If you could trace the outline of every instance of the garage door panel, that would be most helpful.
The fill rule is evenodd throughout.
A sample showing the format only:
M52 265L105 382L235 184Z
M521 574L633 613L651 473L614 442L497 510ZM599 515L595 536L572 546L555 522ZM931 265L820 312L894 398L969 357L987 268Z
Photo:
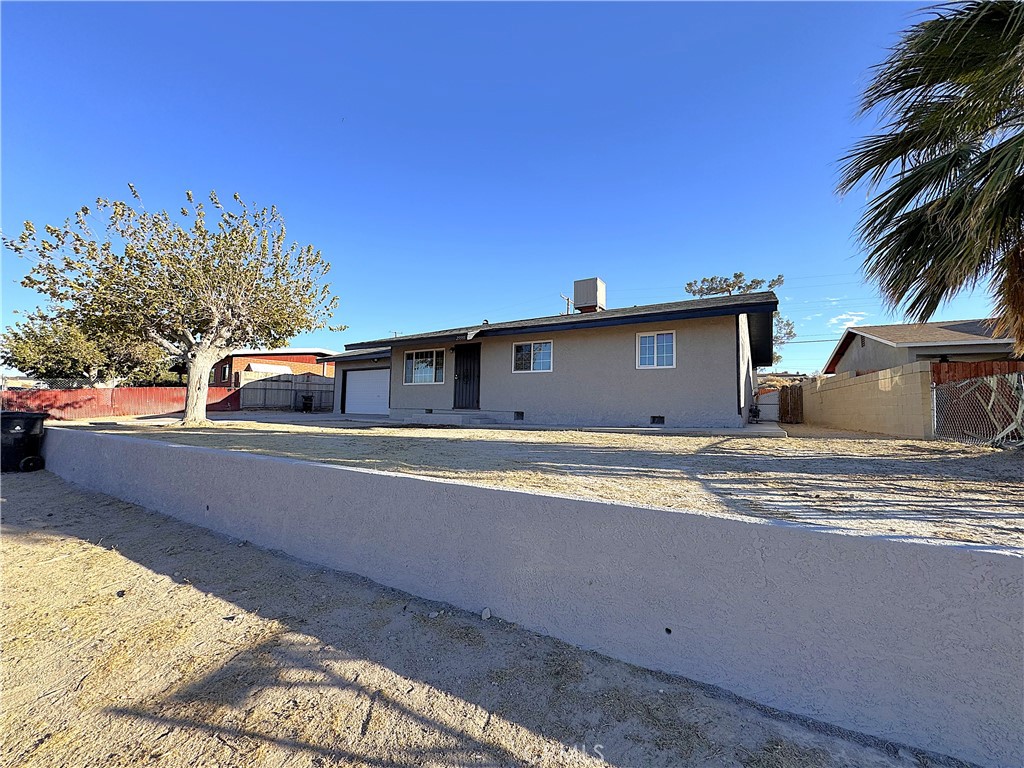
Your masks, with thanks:
M350 371L346 373L345 399L345 412L355 414L389 414L389 391L390 369L378 369L380 370Z

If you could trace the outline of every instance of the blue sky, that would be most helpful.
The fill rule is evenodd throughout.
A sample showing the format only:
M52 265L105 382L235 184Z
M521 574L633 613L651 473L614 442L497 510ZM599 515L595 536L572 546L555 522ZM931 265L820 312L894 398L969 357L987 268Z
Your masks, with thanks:
M683 299L686 281L711 274L786 275L779 296L803 343L786 346L780 370L820 370L845 323L900 322L884 310L873 286L862 283L853 232L865 195L835 196L838 157L874 124L855 115L869 69L917 16L918 4L886 3L520 3L256 3L3 3L2 10L2 228L16 235L23 221L56 222L98 197L127 197L127 182L137 185L149 208L178 209L185 189L233 194L283 210L291 238L318 246L333 265L331 281L347 331L299 336L294 344L342 349L344 344L388 335L559 313L575 278L602 276L612 307ZM3 252L3 321L37 304L37 296L17 285L28 264ZM988 316L989 298L981 291L945 306L935 320Z

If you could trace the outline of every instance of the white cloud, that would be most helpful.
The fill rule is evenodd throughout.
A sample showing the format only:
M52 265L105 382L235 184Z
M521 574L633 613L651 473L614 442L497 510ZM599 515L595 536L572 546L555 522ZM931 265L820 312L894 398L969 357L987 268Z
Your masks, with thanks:
M858 312L846 312L828 320L829 327L838 332L850 327L858 325L862 320L868 316L868 313Z
M824 298L833 305L837 304L840 301L846 298L845 296L841 297L826 297Z
M805 321L813 320L814 319L822 316L822 313L816 313L809 315L804 318Z

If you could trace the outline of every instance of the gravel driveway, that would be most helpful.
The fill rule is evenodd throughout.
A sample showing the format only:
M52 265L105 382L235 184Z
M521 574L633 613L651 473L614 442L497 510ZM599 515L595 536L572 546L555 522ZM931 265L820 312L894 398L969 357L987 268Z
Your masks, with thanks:
M215 428L187 430L137 421L122 426L77 424L81 427L179 443L261 453L349 466L456 479L484 485L680 509L693 509L721 515L778 518L869 534L952 540L1024 547L1024 452L931 441L909 440L787 425L790 438L703 437L576 431L402 427L376 427L345 422L297 424L220 420Z
M2 607L3 765L60 768L67 766L214 766L311 768L315 766L572 766L772 768L920 768L934 764L927 756L804 723L677 677L650 672L534 634L494 617L488 620L343 574L308 566L96 493L81 491L46 472L3 476L3 595Z

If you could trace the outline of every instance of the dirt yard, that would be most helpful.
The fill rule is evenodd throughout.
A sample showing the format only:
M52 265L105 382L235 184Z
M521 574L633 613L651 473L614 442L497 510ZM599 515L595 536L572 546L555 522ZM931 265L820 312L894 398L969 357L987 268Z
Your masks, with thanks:
M353 766L408 768L415 766L729 766L735 768L921 768L935 763L908 750L810 725L675 677L642 670L512 626L411 597L360 578L308 566L98 494L78 490L46 472L3 476L2 686L3 766L203 766L274 767Z
M822 430L789 424L790 438L701 437L597 432L368 426L338 421L304 425L223 420L212 429L186 430L139 421L124 426L77 424L83 427L178 443L261 453L366 468L454 479L478 484L713 513L722 515L777 518L865 533L1024 547L1024 452Z

